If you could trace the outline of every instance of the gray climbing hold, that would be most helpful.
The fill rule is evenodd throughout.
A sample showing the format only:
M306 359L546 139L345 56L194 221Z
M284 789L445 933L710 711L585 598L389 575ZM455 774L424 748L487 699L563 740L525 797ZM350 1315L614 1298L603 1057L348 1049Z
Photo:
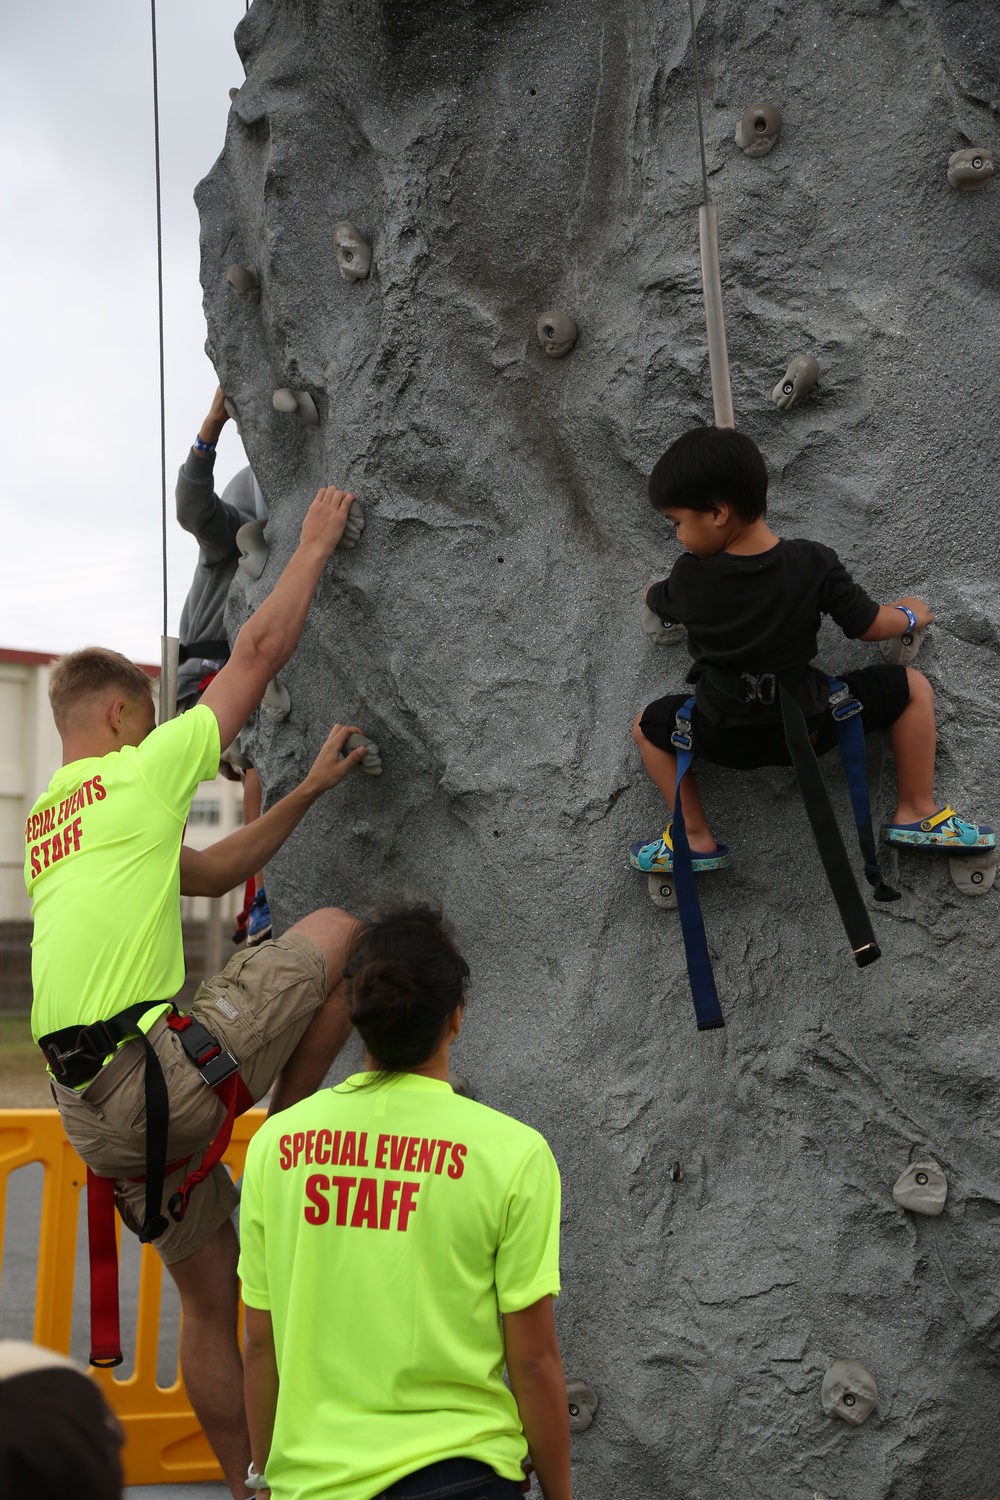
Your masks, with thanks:
M853 1360L835 1360L829 1367L824 1376L821 1389L821 1402L824 1413L831 1418L838 1418L851 1426L860 1426L874 1410L877 1399L877 1387L873 1376L864 1366Z
M338 546L347 550L352 549L357 544L365 525L364 513L359 503L356 499L350 506L346 526L341 540Z
M265 523L261 521L250 521L240 527L236 534L236 544L240 551L239 566L242 571L253 580L259 579L265 567L269 553L269 549L264 536Z
M936 1161L928 1157L910 1163L897 1180L892 1190L894 1200L898 1205L911 1212L927 1216L939 1216L943 1211L947 1196L948 1186L944 1171Z
M234 768L244 770L250 769L251 764L248 758L242 752L240 736L237 736L233 741L220 755L220 761L225 761Z
M682 625L665 622L647 607L644 601L642 608L642 629L652 640L656 645L670 645L678 643L684 639L685 631Z
M907 631L900 637L880 642L881 653L885 660L892 664L907 666L916 658L923 641L927 627L919 627L912 631Z
M675 910L677 906L677 900L672 873L649 873L648 878L648 894L654 905L663 910Z
M233 402L227 396L224 400L224 406L227 413L232 420L239 426L240 418L238 410Z
M231 103L235 101L240 91L238 87L233 87L228 90Z
M571 351L578 337L577 323L568 315L558 311L548 311L542 313L537 321L536 328L538 338L546 354L553 359L563 358Z
M819 364L812 354L802 354L792 358L784 375L772 392L772 400L779 409L787 410L797 405L816 384L819 376Z
M287 719L291 706L290 697L287 690L275 677L268 684L262 703L263 709L273 722L280 723Z
M593 1389L584 1381L577 1379L567 1380L567 1395L569 1407L569 1425L571 1433L581 1433L590 1426L598 1409L598 1398Z
M233 264L227 267L227 281L237 295L249 303L257 305L260 301L260 287L258 274L255 266L251 263L245 266L238 264Z
M280 412L295 415L304 425L319 425L320 420L316 406L309 392L304 390L293 390L289 388L279 388L273 393L272 402L274 409Z
M463 1097L474 1100L475 1095L467 1078L460 1074L449 1071L448 1082L455 1093Z
M953 854L949 860L949 867L952 878L956 886L963 895L971 897L985 896L993 886L997 872L998 860L998 851L994 848L966 854Z
M960 191L970 192L981 190L987 186L994 172L994 163L992 153L984 147L973 147L954 152L949 159L947 174L950 185Z
M669 1176L672 1181L677 1182L684 1180L684 1170L679 1160L673 1162L669 1170Z
M364 745L367 751L365 758L361 761L359 769L366 775L381 775L383 770L378 744L362 734L351 733L344 744L343 753L348 754Z
M368 277L372 261L372 251L369 242L355 225L348 221L340 221L334 225L333 238L335 254L342 277L349 282L354 282Z
M761 101L749 106L742 115L735 134L736 142L747 156L754 158L762 157L772 151L782 127L782 114L778 107L766 101Z

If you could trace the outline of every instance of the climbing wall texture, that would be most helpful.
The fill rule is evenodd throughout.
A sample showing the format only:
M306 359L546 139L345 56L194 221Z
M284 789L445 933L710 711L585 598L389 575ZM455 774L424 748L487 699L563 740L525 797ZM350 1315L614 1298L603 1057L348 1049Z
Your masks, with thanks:
M696 1032L676 916L654 909L625 849L665 821L628 734L637 707L683 682L685 647L654 647L639 630L640 589L670 569L676 546L644 494L649 468L674 435L712 417L697 244L700 180L688 11L682 0L257 0L236 34L246 69L219 162L199 188L208 344L271 509L269 561L257 583L237 575L229 617L233 631L273 585L317 485L334 480L358 491L369 523L357 548L334 556L284 681L293 707L285 723L256 722L251 745L272 800L303 773L333 720L356 721L382 746L382 779L356 776L312 812L268 873L279 926L328 901L363 911L402 888L436 897L455 921L473 969L472 1005L455 1061L484 1102L521 1116L551 1140L564 1177L564 1289L557 1312L567 1371L598 1389L600 1413L573 1445L579 1499L798 1495L929 1497L996 1494L1000 1485L1000 1332L996 892L977 902L957 893L943 858L890 858L903 900L874 912L884 958L863 971L852 963L789 770L703 773L703 794L734 867L700 886L727 1029ZM950 153L996 139L1000 18L991 0L724 0L698 6L710 188L717 205L736 417L770 462L774 529L830 543L877 598L917 592L938 612L920 659L939 695L939 791L969 817L996 815L997 494L995 425L1000 184L961 194L946 181ZM856 1429L822 1413L823 1371L837 1358L860 1360L879 1385L876 1411ZM940 1218L908 1215L890 1191L909 1161L931 1154L946 1170L950 1195ZM760 98L779 105L785 124L771 154L750 160L733 141L742 111ZM820 383L798 408L777 411L770 394L792 356L817 357ZM373 246L370 277L350 283L337 270L332 227L354 223ZM565 359L547 358L534 327L546 309L574 317L580 338ZM822 636L822 664L839 668L880 659L832 630ZM878 815L892 811L892 762L879 744L869 754ZM311 393L319 427L272 409L278 387ZM230 262L258 267L260 305L240 301L225 279ZM850 827L842 773L833 761L827 779Z

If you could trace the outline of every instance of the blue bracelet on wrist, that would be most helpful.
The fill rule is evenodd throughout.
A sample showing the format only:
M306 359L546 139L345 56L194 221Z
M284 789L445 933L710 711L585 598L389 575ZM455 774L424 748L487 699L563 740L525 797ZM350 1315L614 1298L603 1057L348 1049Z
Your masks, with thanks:
M207 443L202 440L199 435L195 437L192 447L197 452L203 454L215 454L217 445L213 443Z
M908 607L901 605L894 606L905 614L907 618L909 631L915 631L917 628L917 620L915 614Z

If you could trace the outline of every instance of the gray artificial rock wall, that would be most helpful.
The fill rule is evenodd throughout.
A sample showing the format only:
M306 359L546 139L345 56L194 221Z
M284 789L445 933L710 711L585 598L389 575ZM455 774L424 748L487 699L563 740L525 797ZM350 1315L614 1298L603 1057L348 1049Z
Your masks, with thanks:
M700 886L727 1029L695 1031L676 916L654 909L625 849L665 821L628 735L635 709L683 681L685 648L654 648L639 631L640 588L669 569L675 548L644 496L647 471L672 437L712 417L696 238L700 183L688 14L683 0L258 0L236 34L246 68L219 162L199 189L209 347L271 508L271 559L257 584L238 575L230 612L234 631L272 585L317 485L333 479L357 490L369 521L360 546L333 559L285 679L293 711L251 735L270 799L302 774L333 720L357 720L383 747L382 780L357 776L313 812L268 873L280 925L327 901L362 911L402 886L433 894L453 917L474 970L473 1005L456 1061L482 1099L539 1127L555 1147L565 1191L561 1336L567 1369L599 1390L600 1414L573 1446L578 1497L963 1497L1000 1489L996 900L960 897L941 858L889 860L904 900L875 912L882 962L853 967L789 771L703 772L703 792L734 867ZM945 178L951 152L996 140L1000 22L991 0L762 0L698 5L710 187L718 208L736 415L770 461L775 529L831 543L875 596L919 592L939 613L920 660L939 692L940 792L970 817L996 814L998 309L1000 184L961 194ZM819 1383L834 1358L858 1358L878 1381L877 1411L858 1429L823 1416ZM951 1184L943 1216L916 1218L894 1204L890 1188L909 1160L932 1153ZM752 161L732 139L743 109L763 97L781 106L785 126L771 155ZM820 360L820 384L800 408L780 413L769 395L791 356L809 350ZM350 284L338 273L331 232L347 219L374 247L370 277ZM534 322L548 308L572 314L581 334L567 358L546 358ZM275 387L309 390L321 422L310 428L271 407ZM260 305L239 301L225 279L231 261L258 266ZM892 808L892 765L877 745L869 756L879 815ZM843 668L878 656L824 634L822 662ZM839 766L828 774L849 827Z

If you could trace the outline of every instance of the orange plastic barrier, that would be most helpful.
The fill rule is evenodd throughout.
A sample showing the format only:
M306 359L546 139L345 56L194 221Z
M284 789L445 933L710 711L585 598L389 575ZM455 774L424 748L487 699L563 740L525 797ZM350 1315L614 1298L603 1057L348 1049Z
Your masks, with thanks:
M133 1373L117 1380L114 1371L92 1371L125 1430L124 1468L127 1485L221 1480L221 1471L193 1414L179 1371L169 1387L156 1383L161 1317L162 1264L151 1245L141 1249ZM0 1246L5 1236L8 1179L13 1171L33 1163L42 1163L44 1176L39 1234L34 1329L35 1343L69 1354L76 1276L87 1297L87 1267L76 1263L80 1194L87 1178L84 1165L66 1139L56 1109L0 1110ZM266 1115L264 1110L251 1110L235 1121L233 1136L224 1160L236 1178L242 1173L248 1143ZM122 1286L123 1344L128 1362L126 1293Z

